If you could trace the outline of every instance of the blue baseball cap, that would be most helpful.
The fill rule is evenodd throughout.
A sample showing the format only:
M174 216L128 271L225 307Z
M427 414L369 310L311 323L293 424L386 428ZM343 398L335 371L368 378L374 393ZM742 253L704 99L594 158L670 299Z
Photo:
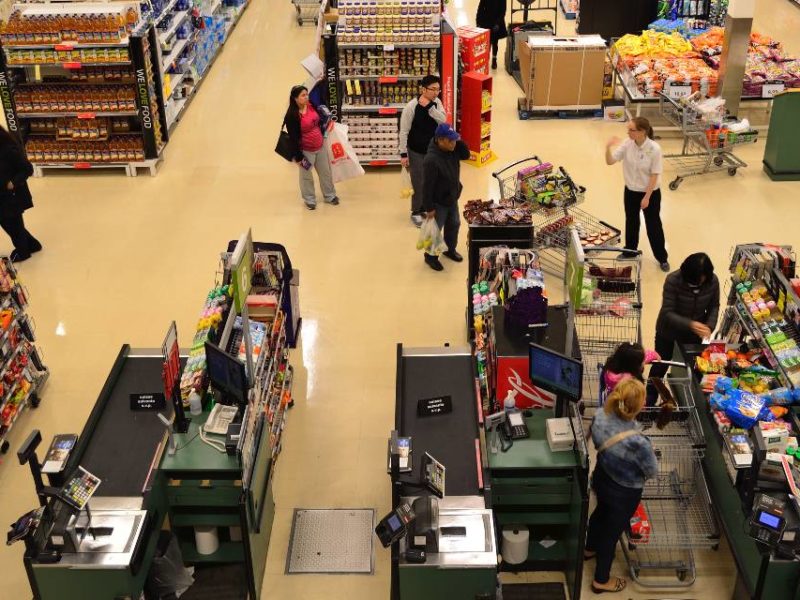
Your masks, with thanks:
M442 123L437 126L435 132L434 137L439 138L445 138L454 141L460 140L460 136L448 123Z

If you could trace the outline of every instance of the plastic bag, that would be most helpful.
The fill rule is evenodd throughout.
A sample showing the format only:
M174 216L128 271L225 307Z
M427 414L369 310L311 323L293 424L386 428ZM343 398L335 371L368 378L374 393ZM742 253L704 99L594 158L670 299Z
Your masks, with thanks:
M364 170L359 163L358 157L348 140L348 128L340 123L334 123L333 127L329 132L325 140L325 144L333 178L334 183L337 183L364 175Z
M410 174L407 168L403 167L401 170L400 189L400 195L401 199L411 199L414 194L414 192Z
M744 429L750 429L759 421L770 421L774 420L774 416L770 411L765 400L757 395L739 390L733 390L728 394L727 403L724 408L725 413L733 424Z
M179 597L194 583L193 569L184 567L182 554L176 537L167 531L162 531L159 537L156 554L149 572L146 587L152 596L159 598L172 596Z
M424 250L426 254L437 256L448 249L442 235L435 218L427 218L423 223L420 229L418 240L416 246L417 250Z

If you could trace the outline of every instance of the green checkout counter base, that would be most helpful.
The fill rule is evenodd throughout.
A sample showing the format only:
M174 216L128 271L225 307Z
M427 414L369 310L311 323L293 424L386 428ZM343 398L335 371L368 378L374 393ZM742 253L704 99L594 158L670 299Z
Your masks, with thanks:
M123 541L118 552L83 551L86 542L82 542L77 553L64 553L58 562L47 562L47 557L26 551L24 562L35 600L116 600L141 598L163 528L176 535L186 565L242 565L242 577L228 577L232 588L224 591L215 580L215 594L233 598L259 598L275 511L271 484L269 436L262 435L250 489L242 489L242 469L237 458L216 450L201 441L198 430L208 417L208 412L192 417L187 434L176 434L177 454L167 454L168 430L153 411L130 411L129 394L161 390L163 359L157 351L135 351L126 346L122 348L64 471L71 472L79 465L103 480L90 502L93 525L98 515L109 515ZM196 549L194 527L217 526L219 546L215 553L205 556ZM142 516L137 528L127 529L131 514ZM198 590L189 588L184 597L190 600ZM164 411L168 417L173 413L169 403ZM45 539L34 539L43 548Z

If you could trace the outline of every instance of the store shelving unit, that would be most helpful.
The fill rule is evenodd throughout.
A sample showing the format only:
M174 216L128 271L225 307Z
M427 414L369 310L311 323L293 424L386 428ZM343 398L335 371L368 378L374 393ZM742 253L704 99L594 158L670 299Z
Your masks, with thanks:
M35 407L39 406L41 390L49 376L49 370L44 366L40 352L34 344L35 340L33 323L26 311L28 303L28 292L19 282L15 268L8 257L0 257L0 451L4 454L8 451L9 445L8 437L16 421L29 405Z
M441 14L438 3L425 0L405 0L393 3L381 1L371 4L340 0L335 49L337 105L331 109L342 114L342 122L349 127L349 139L362 164L370 166L399 165L398 143L399 116L407 102L419 95L418 81L426 75L439 72L440 53L439 32Z
M483 166L496 157L491 149L492 77L482 73L468 70L462 77L461 106L460 134L470 150L470 157L469 162L475 166Z
M11 19L3 31L1 61L3 83L9 92L3 103L9 129L21 137L37 177L47 169L124 168L129 175L135 175L139 168L147 168L154 173L167 140L162 104L158 91L161 86L155 32L152 27L133 28L139 17L138 4L117 3L113 4L70 3L68 8L60 4L14 4ZM81 123L69 123L65 119L75 119Z

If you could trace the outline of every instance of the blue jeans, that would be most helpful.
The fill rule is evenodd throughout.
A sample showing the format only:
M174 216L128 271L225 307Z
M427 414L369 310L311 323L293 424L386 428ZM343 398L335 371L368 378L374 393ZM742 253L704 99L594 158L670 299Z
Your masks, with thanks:
M617 483L607 475L603 468L598 466L594 471L592 478L592 484L598 503L590 518L585 550L597 553L594 579L597 583L604 584L608 582L617 542L622 532L629 528L631 519L641 499L642 489L624 487Z

